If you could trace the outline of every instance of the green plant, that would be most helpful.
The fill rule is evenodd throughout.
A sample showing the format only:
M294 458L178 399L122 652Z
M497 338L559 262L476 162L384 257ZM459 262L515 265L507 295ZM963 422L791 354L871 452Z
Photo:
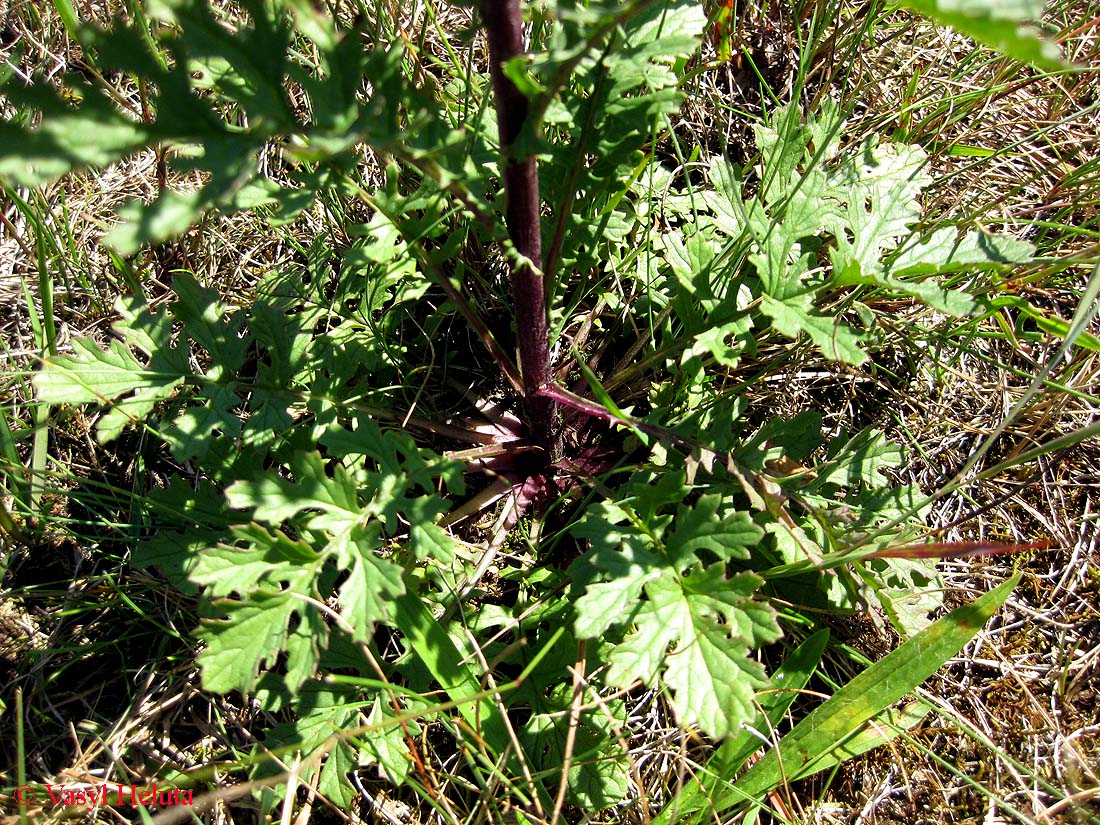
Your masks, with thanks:
M463 782L484 791L503 783L528 812L611 806L626 796L629 765L621 749L626 707L601 692L642 683L665 691L679 721L721 740L757 718L757 695L772 683L756 652L800 625L799 607L846 611L870 603L905 637L922 631L939 602L940 581L930 560L892 557L886 549L918 540L920 491L890 484L902 453L873 428L826 439L818 412L762 422L724 383L766 346L786 341L856 367L866 362L880 332L873 298L909 295L949 315L968 315L980 304L965 288L972 273L1028 259L1032 248L1011 238L945 229L921 233L919 195L929 182L920 148L867 141L847 148L839 109L776 108L756 129L760 167L745 171L719 159L682 175L661 164L683 79L708 21L695 3L566 4L534 15L540 51L523 56L517 4L485 4L498 125L494 131L485 76L384 43L391 21L362 19L342 28L305 3L243 3L249 19L231 28L201 1L151 2L128 22L78 31L95 72L65 78L62 88L8 86L11 100L39 125L3 124L0 176L26 186L156 146L177 174L196 174L202 185L128 205L105 240L122 256L179 235L211 211L262 210L279 226L331 199L357 202L368 214L300 247L301 265L264 274L248 307L234 307L188 272L175 272L167 306L138 293L120 298L113 342L74 341L72 354L50 355L34 381L38 401L60 417L66 404L103 404L95 435L104 443L137 425L157 438L145 458L175 468L169 483L151 491L149 521L132 559L203 595L200 664L206 690L251 694L269 711L292 711L255 752L255 774L270 775L292 754L323 762L317 788L336 805L348 805L356 792L345 776L363 760L436 799L419 736L429 721L455 740ZM482 555L473 555L449 528L503 497L504 509ZM136 81L142 117L120 110L107 70ZM462 344L466 329L489 354L504 391ZM507 563L500 550L526 515L544 534L517 538ZM507 600L478 588L494 561ZM358 161L362 143L386 159L379 176ZM278 157L278 177L260 174L259 157ZM422 384L413 379L429 352L438 362ZM502 296L493 269L509 272L512 298ZM480 420L466 424L447 415L459 403ZM443 377L451 371L475 389L460 393ZM516 327L491 322L502 311Z

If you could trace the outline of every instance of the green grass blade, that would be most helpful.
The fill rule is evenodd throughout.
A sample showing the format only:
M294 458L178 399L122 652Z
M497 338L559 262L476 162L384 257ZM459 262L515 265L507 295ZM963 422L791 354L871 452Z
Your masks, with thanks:
M888 708L864 725L860 731L821 757L813 766L812 774L829 769L887 743L901 734L910 730L926 717L932 709L922 702L912 702L901 708ZM810 774L799 774L800 778Z
M405 643L409 645L452 700L479 694L482 689L479 679L466 663L467 658L420 598L407 593L394 602L395 618L403 633ZM490 698L483 698L475 703L457 705L464 721L483 738L489 747L498 753L502 752L508 743L507 731L495 702Z
M65 28L69 35L75 39L77 39L79 31L79 19L74 6L70 0L53 0L53 5Z
M716 807L720 810L745 801L755 801L783 783L808 776L851 756L849 742L865 725L934 674L945 662L958 653L1005 601L1019 580L1017 574L971 604L958 608L909 640L854 678L805 718L741 778Z

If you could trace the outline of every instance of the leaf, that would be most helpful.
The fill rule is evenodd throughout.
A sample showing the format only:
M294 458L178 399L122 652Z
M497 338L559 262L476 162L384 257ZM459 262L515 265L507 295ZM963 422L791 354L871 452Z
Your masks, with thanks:
M303 760L326 754L316 789L333 803L346 810L353 805L357 792L346 776L358 767L358 751L341 733L359 726L361 718L356 693L347 686L310 682L303 686L295 707L294 720L272 727L265 735L263 748L257 747L252 754L257 762L251 778L262 779L280 775L284 770L275 761L264 757L273 752L288 762L298 753Z
M651 686L659 682L671 689L671 701L681 725L698 724L710 737L721 738L735 731L754 714L753 698L755 690L769 685L762 667L747 656L749 650L781 636L772 607L752 597L763 581L752 573L740 573L727 580L722 562L684 577L668 571L645 583L647 600L635 618L635 628L609 655L608 682L627 689L638 679Z
M341 613L352 627L357 641L368 641L372 636L375 622L391 617L390 602L406 592L401 567L377 554L381 546L377 538L377 523L372 528L354 528L346 541L336 539L329 545L337 548L335 559L340 569L348 571L348 577L339 590L339 602Z
M616 727L621 732L628 720L624 701L602 699L597 707L585 706L581 711L578 724L573 727L572 743L566 789L569 802L586 810L601 810L617 804L625 799L629 788L630 757L620 746ZM556 785L565 764L566 746L569 736L572 692L566 684L559 683L545 698L539 698L539 712L532 715L519 734L525 757L531 761L535 770L548 777Z
M881 431L867 427L842 445L836 440L831 446L832 455L829 462L815 468L818 478L815 486L830 484L845 486L854 486L862 484L874 489L888 487L890 479L884 474L883 469L902 466L903 458L901 448L887 440Z
M1045 5L1039 0L915 0L901 0L901 5L943 24L948 25L997 51L1030 65L1053 70L1066 68L1060 49L1054 42L1040 37L1038 31L1025 21L1040 19L1043 14Z
M82 99L82 105L75 109L51 91L36 95L34 102L48 111L37 129L28 129L6 119L0 121L0 177L11 185L34 186L48 183L75 168L106 165L146 145L151 139L148 126L124 117L105 96L92 89L78 87L69 91ZM9 81L4 91L10 96L15 91Z
M575 602L576 618L574 627L578 638L600 638L611 626L631 621L636 610L646 581L661 574L661 559L654 554L642 549L625 545L620 549L606 549L593 551L583 559L584 563L600 571L610 581L589 583L584 593Z
M253 690L265 664L271 669L286 644L288 622L303 603L286 593L251 592L247 601L224 599L212 603L214 614L201 625L197 635L206 642L206 648L199 654L198 661L202 670L202 681L204 689L219 693L227 693L236 690L246 693Z
M894 277L939 272L950 269L986 264L1024 263L1030 260L1036 250L1032 244L1009 236L992 234L981 231L974 231L960 236L954 227L942 227L923 239L915 238L902 246L889 264L889 274Z
M39 401L52 404L66 403L75 404L108 402L135 390L146 389L154 391L143 398L149 403L135 411L134 416L143 416L154 401L169 397L174 389L183 383L183 376L177 373L152 370L141 364L123 344L117 341L111 341L106 351L100 349L94 342L84 339L74 339L73 344L74 356L56 356L47 359L43 370L36 374L34 381Z
M215 386L203 396L206 403L188 408L168 424L162 426L160 432L165 441L171 446L173 457L182 462L205 457L212 445L217 433L233 439L240 434L242 424L237 410L240 400L236 393L236 385L232 383L224 386Z
M709 328L695 335L695 343L689 353L699 355L705 352L713 356L718 364L731 368L738 366L742 354L751 344L752 320L747 317Z
M334 515L337 523L349 525L355 521L361 509L357 491L344 470L338 468L333 478L328 478L322 457L316 452L296 454L289 464L294 480L268 475L264 475L252 481L237 481L225 490L231 508L253 510L256 519L278 525L304 511L313 510Z
M359 756L369 763L380 766L385 772L387 779L397 787L403 784L412 766L406 736L414 736L420 732L420 728L415 719L410 719L402 725L392 724L382 726L384 722L394 717L394 710L380 697L376 697L366 718L366 724L380 727L363 734ZM408 708L402 710L407 713Z
M674 822L685 823L698 822L719 788L728 784L729 780L760 747L761 741L757 733L773 729L777 726L816 670L829 638L828 631L822 629L807 639L788 655L772 676L773 689L759 695L757 700L759 707L755 719L735 735L721 742L702 770L692 773L674 800L668 803L653 821L653 825L670 825Z
M1018 574L970 604L957 609L911 639L855 677L801 721L782 739L777 747L770 750L736 782L732 793L722 794L715 804L716 811L724 811L737 802L757 800L781 784L809 776L851 756L845 745L868 722L934 674L948 659L957 654L1006 600L1019 580Z
M277 592L286 588L291 591L308 592L310 583L324 557L303 540L290 538L280 530L270 530L256 523L232 527L231 532L238 545L223 544L204 548L193 566L189 576L191 580L206 586L209 594L216 597L262 589Z
M211 365L205 373L211 380L222 381L235 377L243 365L250 338L241 334L242 318L239 313L234 313L221 303L215 290L202 287L190 273L182 272L175 275L172 286L178 298L171 308L172 314L182 325L187 336L197 344L205 349L211 360Z
M482 683L468 664L474 657L436 619L423 601L416 594L406 593L394 601L395 625L401 628L404 647L413 651L452 701L457 703L456 709L466 723L484 739L484 743L498 754L511 744L508 730L496 703L492 699L481 696Z
M846 158L832 182L835 197L846 204L843 214L829 216L825 222L835 239L836 245L830 252L834 267L834 277L839 284L871 282L882 273L885 253L897 247L899 239L910 234L910 226L920 219L919 193L932 181L925 169L927 155L920 147L895 144L878 145L868 140L859 152Z
M837 319L817 314L811 307L809 295L778 301L764 294L761 298L761 311L770 317L775 328L788 337L797 338L801 331L806 333L828 359L857 366L865 362L869 356L859 347L863 338Z
M700 497L693 507L681 506L676 517L675 528L666 543L671 563L681 569L699 560L698 553L703 550L724 561L735 559L748 559L750 555L749 547L758 544L764 533L745 512L719 512L723 502L720 494L709 494Z

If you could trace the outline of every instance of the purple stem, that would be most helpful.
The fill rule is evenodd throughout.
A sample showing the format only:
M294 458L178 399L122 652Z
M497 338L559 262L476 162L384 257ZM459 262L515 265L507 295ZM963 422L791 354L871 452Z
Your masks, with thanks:
M540 396L553 399L563 405L587 415L616 425L632 427L649 434L661 440L669 442L690 453L691 451L709 449L698 443L683 437L663 427L651 424L626 415L619 416L612 413L601 405L584 398L554 383L548 383L537 389Z
M522 13L519 0L481 0L481 14L489 45L490 67L496 104L506 203L506 225L519 259L512 262L511 279L526 411L533 439L548 452L552 462L561 456L560 416L554 399L538 395L538 389L551 381L548 325L542 272L541 239L541 210L536 160L535 156L519 157L514 149L529 114L529 101L503 72L503 64L524 54Z

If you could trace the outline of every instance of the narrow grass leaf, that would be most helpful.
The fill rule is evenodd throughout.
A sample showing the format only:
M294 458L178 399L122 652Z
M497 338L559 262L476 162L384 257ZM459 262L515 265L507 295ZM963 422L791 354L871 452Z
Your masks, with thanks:
M911 639L854 678L805 718L736 783L732 792L721 800L717 808L723 809L741 801L756 800L783 783L805 777L836 764L839 758L848 758L839 748L867 723L933 675L947 660L956 655L1005 601L1019 580L1017 575L970 604L957 609Z

